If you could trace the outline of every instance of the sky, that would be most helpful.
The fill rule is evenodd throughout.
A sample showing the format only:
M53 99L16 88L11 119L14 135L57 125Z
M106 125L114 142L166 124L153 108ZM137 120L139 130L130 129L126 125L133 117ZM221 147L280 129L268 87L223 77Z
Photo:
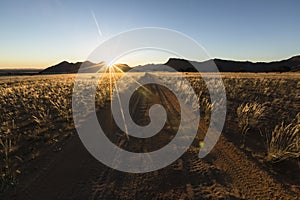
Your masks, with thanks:
M145 1L139 0L107 1L43 0L0 0L0 68L44 68L58 63L64 60L71 62L83 61L100 44L116 34L132 29L146 27L162 27L182 32L202 45L211 57L236 60L268 61L285 59L300 54L300 0L288 0L282 1L278 0L236 1L230 0L226 1L218 0L205 1L195 0L157 0Z

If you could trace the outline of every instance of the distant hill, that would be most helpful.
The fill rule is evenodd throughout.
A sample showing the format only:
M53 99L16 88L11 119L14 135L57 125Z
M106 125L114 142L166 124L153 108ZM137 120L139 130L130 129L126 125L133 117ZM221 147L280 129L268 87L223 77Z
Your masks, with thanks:
M93 63L88 61L82 62L70 63L66 61L64 61L56 65L49 67L44 70L41 71L40 74L60 74L73 73L77 73L81 65L83 65L85 67L89 67L95 65L97 65Z
M103 62L96 64L89 61L73 63L70 63L66 61L64 61L56 65L49 67L42 71L40 71L40 74L66 74L77 73L80 67L80 72L85 73L94 73L98 71L103 67L105 66L105 63ZM131 69L132 68L125 64L117 64L116 66L120 69L125 72Z
M296 56L289 59L280 61L270 62L260 62L240 61L236 61L217 59L213 60L216 65L220 72L291 72L300 71L300 56ZM205 65L209 64L212 60L208 61L200 62L193 62L195 61L190 62L186 60L182 59L171 58L165 64L179 71L188 72L192 72L196 71L194 65L200 71L204 71Z
M190 61L182 59L175 58L171 58L164 64L173 68L177 71L184 72L196 72L197 70L205 72L214 71L209 68L212 61L216 64L220 72L300 72L300 56L295 56L285 60L280 61L268 62L259 62L241 61L237 61L217 59L210 60L202 62ZM60 74L77 73L81 65L81 72L85 73L93 73L99 71L105 64L102 62L97 64L87 61L83 62L71 63L64 61L63 62L45 69L38 73L43 74ZM154 67L159 65L148 64L143 66L136 66L134 70L143 72L145 67L153 66L153 71L161 71ZM116 66L125 72L129 71L132 68L125 64L117 64ZM194 65L196 68L195 70Z
M119 69L124 72L126 72L132 69L131 67L126 64L116 64L115 66ZM114 70L117 71L118 73L118 70Z

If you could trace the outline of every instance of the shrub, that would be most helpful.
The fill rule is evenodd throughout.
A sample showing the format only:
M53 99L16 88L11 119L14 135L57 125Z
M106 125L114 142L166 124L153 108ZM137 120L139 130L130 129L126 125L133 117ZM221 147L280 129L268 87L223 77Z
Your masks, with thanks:
M267 141L267 160L273 162L277 162L285 160L292 158L299 158L300 156L300 113L298 113L295 119L290 123L286 125L283 122L279 125L277 125L271 134L271 139Z
M245 137L249 130L254 128L258 128L259 129L262 123L260 123L260 120L265 116L265 112L266 108L265 104L253 103L244 103L237 108L238 126L243 136L242 146L244 146L245 142Z

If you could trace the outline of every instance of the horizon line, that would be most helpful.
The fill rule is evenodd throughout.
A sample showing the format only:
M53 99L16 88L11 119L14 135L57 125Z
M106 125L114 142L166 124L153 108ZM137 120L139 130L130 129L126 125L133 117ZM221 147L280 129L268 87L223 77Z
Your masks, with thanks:
M63 60L53 65L49 65L48 67L10 67L0 68L0 70L41 70L46 69L53 66L57 65L63 62L67 62L71 64L77 64L75 63L90 62L96 64L98 64L88 60L80 61L71 61ZM187 61L189 61L204 62L210 60L215 60L217 59L227 61L242 62L261 63L267 63L278 62L291 59L292 58L296 57L300 57L300 54L296 54L298 55L289 56L289 57L277 60L260 61L246 60L238 60L227 58L219 58L217 57L202 61L190 60ZM144 64L140 64L132 66L126 63L116 63L119 64L125 64L131 67L141 66L149 64L165 64L163 63L149 63L151 62ZM168 62L168 60L173 59L181 59L186 60L188 59L181 58L171 57L164 63ZM101 62L103 62L102 60Z

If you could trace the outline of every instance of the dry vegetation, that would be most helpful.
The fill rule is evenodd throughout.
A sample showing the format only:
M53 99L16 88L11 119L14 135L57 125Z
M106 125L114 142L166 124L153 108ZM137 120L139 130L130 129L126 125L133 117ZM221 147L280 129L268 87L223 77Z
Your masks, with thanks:
M272 77L272 75L264 77L259 75L255 77L246 75L239 77L230 77L234 74L228 74L224 76L224 84L226 88L227 98L227 118L223 132L234 132L235 135L231 135L231 139L235 141L239 137L241 142L237 142L242 149L251 151L257 153L256 151L261 151L266 162L274 163L287 160L296 159L299 163L300 151L300 118L300 112L299 114L300 103L299 99L300 95L300 82L299 78L292 78L288 76L279 76ZM203 81L199 81L199 78L189 77L193 86L199 95L200 103L200 110L206 122L209 119L211 110L216 102L210 102L208 92ZM254 143L259 143L259 149L256 149Z
M281 125L277 125L272 132L271 137L272 138L267 141L267 158L268 160L273 162L277 162L291 158L299 158L300 156L300 114L299 112L295 119L293 119L291 123L287 124L282 123Z
M0 153L1 157L0 164L0 172L1 176L0 183L0 191L6 190L7 188L16 184L16 175L22 173L22 164L35 159L40 155L40 149L45 145L53 145L58 142L69 136L74 128L72 117L71 105L74 76L49 76L47 77L34 77L4 80L0 80L0 94L1 110L0 121L1 125L0 130ZM104 104L107 91L107 86L99 88L96 99L98 107ZM89 84L82 84L82 87L86 87Z
M72 120L71 101L74 76L46 76L4 79L0 79L0 99L1 105L0 126L0 192L17 183L18 174L22 173L24 163L29 162L40 155L40 149L46 145L52 145L67 138L74 127ZM229 132L233 133L242 140L241 144L243 148L251 146L251 138L252 134L263 146L264 160L272 163L292 159L299 159L300 153L300 127L299 123L300 119L299 109L300 103L300 79L281 76L281 78L250 77L236 78L229 75L224 78L227 96L227 120L225 126L225 134ZM188 76L187 78L199 96L201 117L208 123L211 110L217 102L211 102L204 82L197 76ZM108 81L104 81L100 86L97 94L96 103L99 109L109 97ZM86 83L91 76L82 82L82 87L88 87Z

